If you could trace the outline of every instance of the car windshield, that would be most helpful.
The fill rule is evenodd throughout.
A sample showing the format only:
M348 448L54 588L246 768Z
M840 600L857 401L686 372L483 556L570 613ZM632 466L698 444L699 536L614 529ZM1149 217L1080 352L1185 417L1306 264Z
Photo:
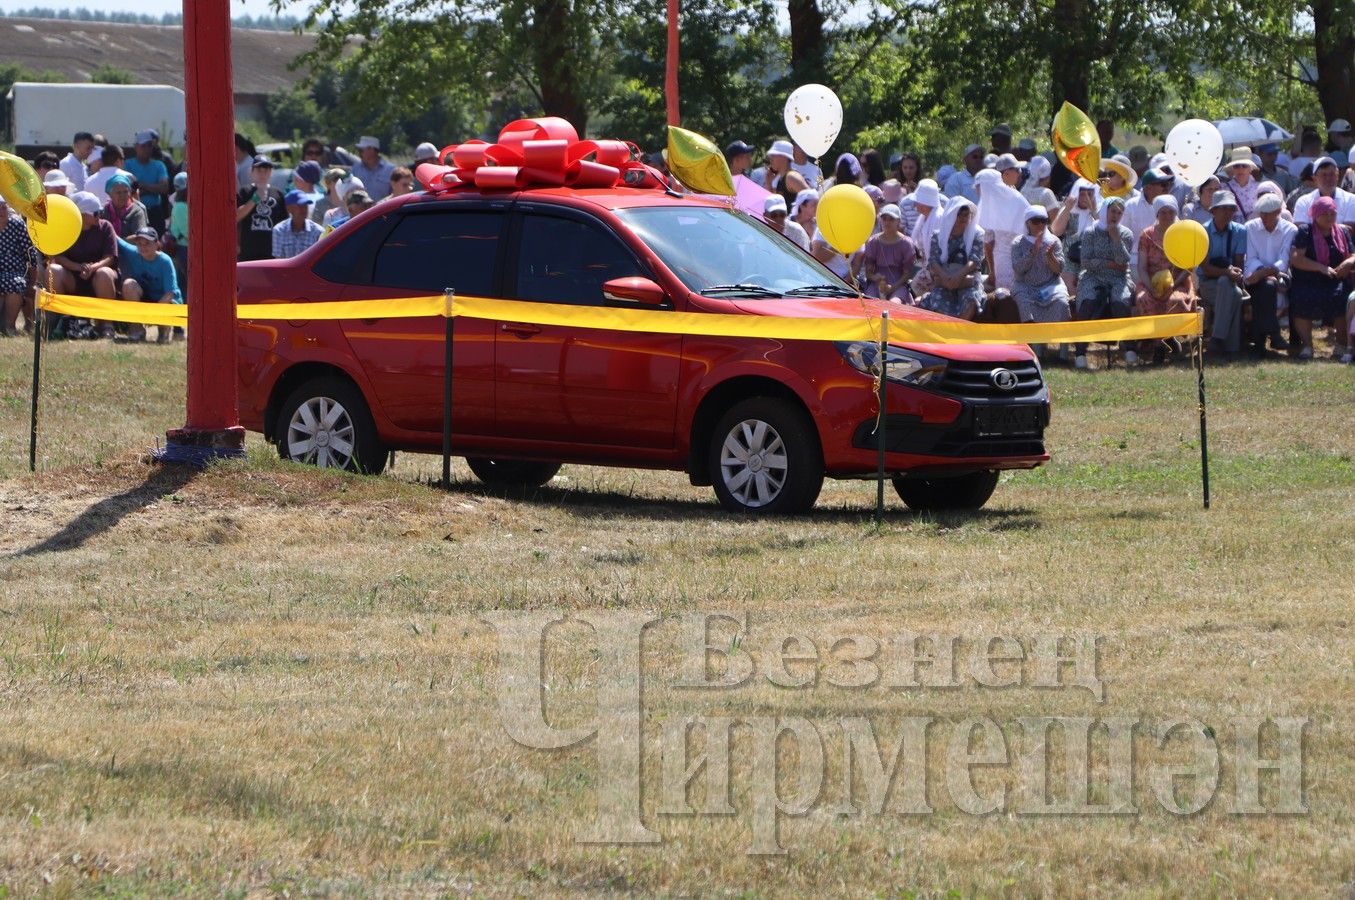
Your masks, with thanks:
M789 294L857 295L832 272L782 236L751 217L728 209L709 207L638 207L618 210L616 214L690 290L708 295L731 294L773 298Z

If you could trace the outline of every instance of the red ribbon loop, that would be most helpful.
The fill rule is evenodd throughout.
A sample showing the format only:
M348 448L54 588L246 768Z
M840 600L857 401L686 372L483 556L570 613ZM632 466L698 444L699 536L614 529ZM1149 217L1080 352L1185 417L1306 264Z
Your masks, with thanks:
M571 123L557 116L512 121L501 130L496 143L475 140L445 147L439 154L437 164L427 162L417 168L416 177L428 191L442 191L461 185L489 189L522 189L532 186L566 186L578 188L608 188L623 184L635 188L661 189L665 186L660 175L638 161L639 151L633 144L615 140L580 140Z

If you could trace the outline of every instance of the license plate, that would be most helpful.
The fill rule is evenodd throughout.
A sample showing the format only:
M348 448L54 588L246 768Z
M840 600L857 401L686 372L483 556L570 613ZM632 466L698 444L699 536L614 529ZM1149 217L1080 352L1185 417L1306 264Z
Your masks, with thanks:
M1040 430L1040 411L1038 406L1023 405L1019 406L982 406L974 408L974 433L980 437L989 437L1038 434Z

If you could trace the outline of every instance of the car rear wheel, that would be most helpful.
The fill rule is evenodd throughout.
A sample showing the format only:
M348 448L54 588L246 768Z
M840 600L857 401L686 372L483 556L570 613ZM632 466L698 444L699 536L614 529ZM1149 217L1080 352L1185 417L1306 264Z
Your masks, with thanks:
M824 476L822 454L813 423L802 410L784 399L761 397L738 402L721 418L714 429L708 460L715 493L723 507L734 512L776 515L801 513L812 507L820 491Z
M894 477L893 482L896 492L907 506L916 511L945 511L976 510L982 508L994 492L1001 474L994 469L950 477L918 478Z
M279 454L284 459L315 465L322 468L333 468L368 474L378 474L384 469L388 454L379 440L371 413L359 389L343 377L325 376L305 382L291 393L280 409L275 432Z
M560 471L561 463L493 459L480 457L468 457L467 462L473 473L482 481L489 485L507 487L540 487L549 482Z

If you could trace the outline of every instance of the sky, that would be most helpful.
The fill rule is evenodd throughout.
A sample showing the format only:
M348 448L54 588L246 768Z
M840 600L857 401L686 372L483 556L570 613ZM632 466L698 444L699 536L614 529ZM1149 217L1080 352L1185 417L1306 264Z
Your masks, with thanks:
M183 0L87 0L71 2L64 0L0 0L0 11L10 12L16 9L40 6L60 9L65 8L73 9L84 7L93 10L128 12L156 15L167 13L179 13L183 11ZM272 15L269 0L231 0L232 15ZM304 10L304 5L296 4L296 10Z

